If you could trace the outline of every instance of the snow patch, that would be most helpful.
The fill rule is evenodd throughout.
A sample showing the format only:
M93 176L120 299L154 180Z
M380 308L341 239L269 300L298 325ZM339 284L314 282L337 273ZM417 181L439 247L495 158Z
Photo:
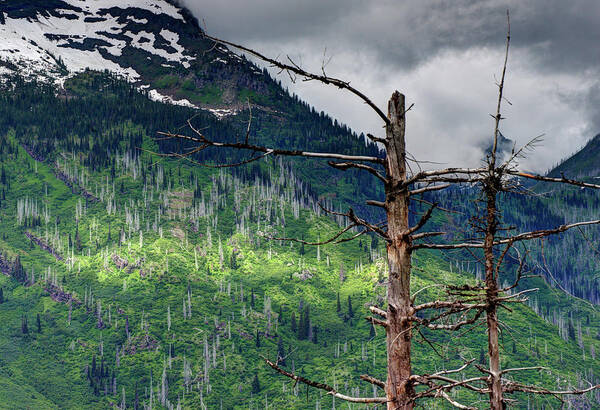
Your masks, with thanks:
M157 15L165 14L179 20L186 21L180 13L177 7L164 1L146 0L137 0L125 2L121 0L63 0L67 3L73 6L78 7L89 13L96 15L100 10L112 8L114 7L124 9L131 7L136 7L148 10Z
M174 100L172 97L160 94L157 90L153 89L148 93L148 97L153 101L156 101L164 103L168 103L174 105L183 106L197 109L198 107L186 99Z
M236 115L237 114L237 110L233 109L205 109L210 112L214 115L219 119L222 119L228 116Z
M147 24L148 22L148 20L144 18L140 19L138 19L132 16L128 16L128 19L133 22L139 24Z

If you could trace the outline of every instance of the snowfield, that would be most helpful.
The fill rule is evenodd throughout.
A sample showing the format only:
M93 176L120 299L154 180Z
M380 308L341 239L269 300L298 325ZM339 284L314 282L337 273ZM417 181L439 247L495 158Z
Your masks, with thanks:
M22 18L13 18L6 7L4 13L0 3L0 81L7 75L17 72L28 79L40 79L52 81L59 87L63 87L65 80L77 73L87 69L102 71L108 70L121 76L147 92L151 100L199 109L187 99L176 100L151 88L136 70L124 62L123 51L129 47L148 53L145 59L153 61L155 55L165 61L159 63L162 67L177 70L178 65L189 68L196 57L189 54L180 42L180 34L168 28L158 28L149 24L149 13L186 23L184 16L177 7L163 0L134 0L126 2L122 0L63 0L64 7ZM233 58L241 58L222 46L217 46L223 58L216 58L211 63L225 65ZM236 114L235 110L221 109L210 109L212 113L219 118Z

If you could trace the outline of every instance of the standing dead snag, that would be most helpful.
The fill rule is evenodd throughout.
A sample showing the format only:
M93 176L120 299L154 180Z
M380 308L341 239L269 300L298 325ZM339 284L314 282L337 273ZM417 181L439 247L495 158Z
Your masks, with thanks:
M385 184L386 208L388 226L387 237L388 235L387 254L389 269L388 283L386 339L388 361L386 389L387 398L412 398L415 393L410 377L412 373L411 364L411 318L413 314L410 291L411 256L408 213L409 205L409 189L404 184L406 180L405 119L405 97L396 91L388 103L388 116L389 122L386 127L387 156L386 167L387 180ZM412 408L412 402L398 402L394 404L401 408Z

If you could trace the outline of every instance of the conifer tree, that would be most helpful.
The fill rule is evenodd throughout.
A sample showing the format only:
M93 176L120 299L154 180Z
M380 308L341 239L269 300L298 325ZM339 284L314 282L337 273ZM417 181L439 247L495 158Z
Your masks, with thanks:
M569 319L568 322L568 335L569 339L575 340L576 338L575 330L572 319Z
M352 318L354 317L354 313L353 311L351 299L350 295L348 295L348 315L351 319Z
M294 333L296 333L297 329L296 317L295 312L292 312L291 319L291 331Z
M18 255L17 254L14 264L13 263L12 275L16 280L23 283L27 280L25 271L20 261L20 256Z
M0 287L0 304L4 302L3 289L4 288Z
M337 306L336 310L338 314L339 312L340 314L341 310L340 295L338 291L337 296Z
M255 344L257 348L260 348L261 347L260 336L259 338L259 333L258 328L256 331Z
M252 383L252 393L255 394L260 392L261 388L259 379L257 373L255 373Z
M278 340L277 360L278 363L282 365L285 365L285 351L283 343L281 336L280 336Z
M28 327L27 318L24 314L22 317L22 322L21 326L22 334L28 334L29 332Z
M41 333L41 322L39 312L36 316L37 332L37 333Z

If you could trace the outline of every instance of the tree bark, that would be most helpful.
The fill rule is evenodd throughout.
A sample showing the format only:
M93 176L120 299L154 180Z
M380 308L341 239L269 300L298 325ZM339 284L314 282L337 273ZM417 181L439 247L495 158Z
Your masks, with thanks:
M494 410L501 410L505 408L502 389L498 334L499 328L497 313L497 300L499 292L498 281L496 274L494 255L493 251L498 222L497 215L497 195L496 178L493 174L494 170L490 166L490 174L485 183L485 190L487 203L486 228L484 243L485 275L487 307L486 314L488 335L489 379L488 384L490 391L489 395L490 399L490 408Z
M408 216L409 196L408 188L402 186L406 179L405 122L405 97L396 91L390 100L388 106L388 118L390 122L386 127L387 151L386 171L388 180L385 186L389 242L387 248L389 271L387 323L387 367L388 373L385 388L388 405L388 410L413 409L415 390L410 380L411 372L411 321L412 311L410 297L411 252L408 232L409 226Z

